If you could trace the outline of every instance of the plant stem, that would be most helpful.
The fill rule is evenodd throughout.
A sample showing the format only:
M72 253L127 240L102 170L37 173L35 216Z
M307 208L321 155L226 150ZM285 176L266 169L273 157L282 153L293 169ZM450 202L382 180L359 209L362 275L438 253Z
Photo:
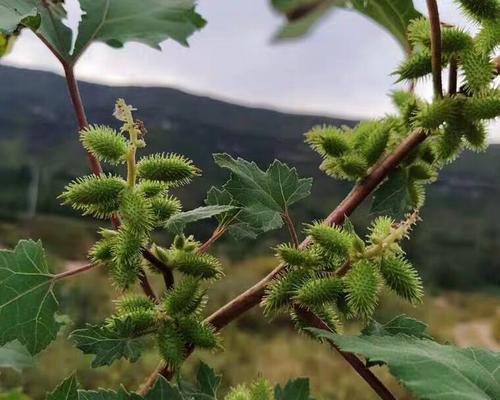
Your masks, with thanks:
M166 289L171 289L174 285L174 276L172 270L155 256L149 249L143 248L142 253L143 257L154 267L160 272L162 273Z
M227 226L218 226L213 232L209 239L202 244L198 249L198 253L205 253L226 231L227 230Z
M77 122L80 130L88 126L88 122L78 86L78 83L74 74L73 66L63 62L63 64L66 80L70 96ZM142 270L139 276L141 287L145 293L156 301L157 298L148 280L146 273ZM91 153L87 152L87 156L89 160L92 172L97 175L101 174L103 172L99 160ZM121 222L119 216L114 213L111 217L112 226L116 229L120 228ZM148 254L148 260L153 264L152 259L154 259L154 265L157 266L163 263L152 254ZM165 270L169 269L165 265Z
M54 275L53 275L51 279L55 281L59 280L79 274L90 270L99 266L101 266L101 264L90 263L78 268L73 269Z
M397 400L389 390L368 367L366 367L360 359L354 354L342 351L333 341L328 340L328 341L332 348L338 352L351 366L369 385L377 394L382 400ZM330 327L323 321L311 312L302 308L296 306L295 311L300 317L303 320L312 327L324 330L331 331Z
M442 62L441 39L441 25L438 6L436 0L427 0L427 6L430 20L431 38L432 68L434 93L436 98L443 98L442 72Z
M81 130L88 127L88 123L82 101L77 82L74 73L73 66L63 64L66 80L71 100L77 121L79 130ZM91 152L87 152L87 157L89 161L91 168L92 172L96 175L100 175L103 171L99 161Z
M455 95L457 93L458 79L458 63L456 58L452 57L450 61L449 70L449 84L448 95L451 96Z
M289 214L288 210L284 210L286 211L282 214L282 216L287 226L290 236L295 247L299 247L300 243L299 242L298 236L293 222Z
M427 134L422 128L417 128L409 134L407 138L389 155L383 160L375 165L367 176L355 186L351 191L323 222L329 225L339 225L343 223L345 217L350 215L370 194L387 176L390 171L394 168L414 149L427 138ZM253 286L220 308L204 320L209 323L217 330L221 329L244 313L260 303L264 296L267 285L286 268L286 264L280 264L265 277ZM145 390L153 384L159 374L167 377L171 373L162 361L150 375L140 389ZM305 248L312 242L308 236L298 247ZM186 352L187 357L191 352Z

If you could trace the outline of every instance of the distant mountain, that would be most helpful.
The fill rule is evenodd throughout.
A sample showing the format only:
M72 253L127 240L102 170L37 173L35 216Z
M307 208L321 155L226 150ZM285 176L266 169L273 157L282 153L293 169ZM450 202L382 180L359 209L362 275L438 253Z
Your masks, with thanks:
M263 167L275 158L295 165L303 176L313 176L315 180L313 196L295 210L298 222L320 218L342 198L349 186L326 177L317 170L319 159L303 142L303 133L316 124L353 125L355 121L317 116L298 115L241 106L168 88L140 87L111 87L81 82L81 91L90 122L117 125L111 115L115 99L121 96L139 109L137 116L144 121L148 130L146 152L173 151L187 155L204 170L204 175L180 194L187 208L200 205L210 184L223 183L226 173L216 168L211 159L211 153L225 152L253 160ZM88 172L85 156L77 139L73 112L69 104L64 79L51 73L0 66L0 216L7 218L30 210L45 213L71 213L59 205L56 196L70 179ZM497 208L500 197L500 146L494 145L482 154L467 153L443 172L439 181L430 188L428 204L423 211L424 222L417 230L416 239L410 243L410 253L430 280L444 287L474 287L487 284L500 285L500 219ZM354 216L355 221L366 221L367 208L363 209ZM28 204L36 197L36 204Z

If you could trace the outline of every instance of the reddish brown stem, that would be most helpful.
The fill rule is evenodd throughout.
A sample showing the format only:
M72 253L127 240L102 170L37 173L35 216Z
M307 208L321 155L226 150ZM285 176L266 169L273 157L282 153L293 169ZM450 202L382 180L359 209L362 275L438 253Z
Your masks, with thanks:
M456 94L457 93L458 79L458 63L456 58L452 57L450 61L449 70L449 84L448 95L452 96Z
M139 282L144 294L157 303L158 299L158 298L155 293L144 270L140 270L138 274Z
M394 395L389 390L367 366L354 354L342 351L333 341L329 340L328 341L332 348L338 352L350 365L368 384L377 394L382 400L395 400ZM330 327L318 317L309 311L299 307L295 307L295 311L301 319L311 327L324 330L331 331Z
M368 175L362 181L355 185L351 191L323 222L329 225L339 225L343 223L345 217L350 215L388 175L390 171L394 168L413 150L426 139L427 135L423 129L417 128L389 155L382 161L374 166ZM221 329L244 313L260 303L265 294L266 287L276 276L285 270L286 265L280 264L263 279L216 311L208 317L205 321L213 326L217 330ZM150 374L140 391L146 391L155 381L159 374L168 377L171 373L163 362ZM312 242L308 236L298 247L305 248ZM344 273L348 271L347 265ZM186 355L190 354L189 350Z
M205 253L226 231L227 227L225 226L218 226L213 232L210 238L201 245L198 249L198 253Z
M442 71L442 60L441 37L441 25L438 6L436 0L427 0L427 6L429 15L431 35L432 70L433 74L433 79L434 93L436 98L443 98Z
M71 100L74 110L78 125L79 130L81 130L88 126L88 122L85 113L77 82L74 73L73 67L68 65L63 65L67 84ZM87 151L87 157L89 161L91 168L92 172L96 175L100 175L103 171L99 161L94 155Z
M172 270L155 256L147 249L143 247L142 252L143 257L155 268L163 275L163 277L166 289L171 289L174 285L174 276Z
M288 210L286 210L282 215L283 218L288 229L290 236L295 247L297 247L300 245L298 237L293 221L290 216Z
M82 273L88 271L101 265L102 264L97 264L91 263L81 267L69 270L52 276L53 281L54 280L58 280L62 279Z

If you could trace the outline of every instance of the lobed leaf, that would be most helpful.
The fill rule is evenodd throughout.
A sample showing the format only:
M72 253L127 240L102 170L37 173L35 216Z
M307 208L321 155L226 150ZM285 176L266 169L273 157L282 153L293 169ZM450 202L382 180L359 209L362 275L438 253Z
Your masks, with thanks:
M17 339L33 356L47 347L47 345L55 339L60 326L54 317L59 307L53 289L54 284L53 275L50 274L41 243L30 240L21 240L13 251L5 250L0 250L0 284L2 288L0 292L0 346Z

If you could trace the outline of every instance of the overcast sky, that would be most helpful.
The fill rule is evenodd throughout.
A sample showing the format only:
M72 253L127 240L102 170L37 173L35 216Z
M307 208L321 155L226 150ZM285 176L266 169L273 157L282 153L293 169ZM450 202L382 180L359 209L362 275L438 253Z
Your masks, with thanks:
M198 11L209 21L205 28L191 37L189 48L184 48L171 41L164 42L160 52L139 44L132 43L119 50L112 49L103 44L94 44L80 61L77 67L78 76L83 79L99 83L174 86L190 92L204 94L240 103L300 112L352 117L380 116L393 110L386 93L395 88L394 79L390 74L401 60L403 53L396 41L386 32L366 18L349 11L336 11L322 21L306 39L272 44L271 37L283 20L270 9L268 0L199 0ZM59 72L60 68L52 56L31 33L25 32L17 43L14 51L1 61L7 64ZM473 27L461 18L451 0L441 0L439 3L443 20ZM76 21L79 17L74 0L67 1L70 20ZM421 94L430 94L430 84L419 87ZM423 12L425 0L416 0L417 7ZM500 139L499 124L492 129Z

